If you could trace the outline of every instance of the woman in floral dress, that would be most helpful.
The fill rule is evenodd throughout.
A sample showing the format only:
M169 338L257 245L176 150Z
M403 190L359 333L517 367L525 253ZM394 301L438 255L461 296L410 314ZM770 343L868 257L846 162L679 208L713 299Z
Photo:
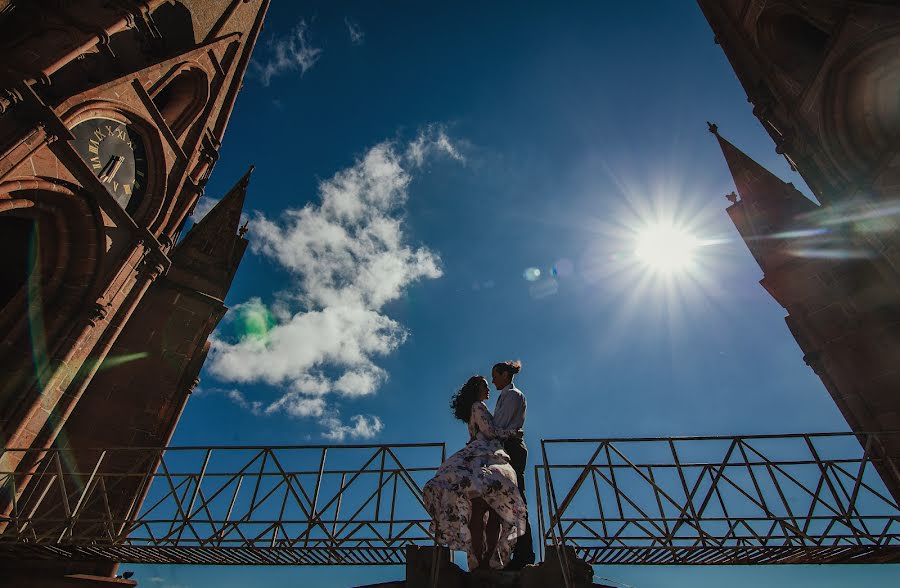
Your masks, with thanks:
M431 528L439 544L467 552L469 569L502 569L506 563L518 537L524 533L527 514L526 506L518 490L516 475L503 448L503 439L522 433L520 431L500 429L494 425L492 416L483 401L489 398L489 389L486 378L474 375L453 397L451 404L455 416L468 424L470 440L465 447L448 458L439 468L434 478L428 481L423 490L425 505L432 517Z

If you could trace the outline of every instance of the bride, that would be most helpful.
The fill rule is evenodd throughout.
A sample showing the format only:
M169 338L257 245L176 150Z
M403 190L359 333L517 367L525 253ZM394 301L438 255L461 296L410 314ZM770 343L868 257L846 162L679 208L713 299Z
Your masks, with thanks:
M494 425L492 415L483 401L489 398L489 386L483 376L472 376L452 398L451 405L455 417L467 423L471 439L465 447L448 458L439 468L434 478L428 481L423 490L425 505L432 517L431 529L438 543L455 550L467 551L469 569L503 569L518 537L524 533L527 514L526 506L519 492L515 472L510 464L509 456L502 448L502 439L521 434L521 431L500 429Z

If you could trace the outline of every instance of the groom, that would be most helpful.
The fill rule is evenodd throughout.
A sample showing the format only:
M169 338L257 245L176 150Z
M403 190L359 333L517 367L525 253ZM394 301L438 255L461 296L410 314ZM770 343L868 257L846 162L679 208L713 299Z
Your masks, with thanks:
M496 389L500 391L494 411L495 426L506 429L524 429L526 401L523 393L514 386L513 379L521 368L521 361L508 361L495 364L492 370L492 381ZM510 462L517 475L517 482L523 501L527 502L525 495L525 472L527 457L527 449L522 436L508 438L504 443L504 450L510 455ZM526 565L534 563L535 559L530 522L526 519L525 535L520 536L515 546L511 560L505 570L520 570Z

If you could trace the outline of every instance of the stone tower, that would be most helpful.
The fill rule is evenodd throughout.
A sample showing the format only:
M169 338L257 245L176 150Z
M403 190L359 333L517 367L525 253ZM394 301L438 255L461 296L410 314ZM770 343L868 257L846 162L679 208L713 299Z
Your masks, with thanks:
M889 0L782 0L697 0L754 108L753 112L775 143L776 149L804 179L820 204L809 200L756 163L715 132L737 188L727 211L765 274L760 284L787 310L786 322L804 354L804 360L819 376L854 432L900 431L900 187L900 6ZM900 465L900 435L887 435L867 448L871 456L889 456ZM881 474L896 499L900 500L900 478L895 468L881 466Z
M0 301L0 435L6 448L161 446L169 440L208 351L207 338L226 311L223 302L247 243L239 224L249 171L209 214L178 241L210 175L270 0L0 0ZM28 472L34 453L6 452L0 458L0 471ZM0 514L9 508L11 487L0 487Z

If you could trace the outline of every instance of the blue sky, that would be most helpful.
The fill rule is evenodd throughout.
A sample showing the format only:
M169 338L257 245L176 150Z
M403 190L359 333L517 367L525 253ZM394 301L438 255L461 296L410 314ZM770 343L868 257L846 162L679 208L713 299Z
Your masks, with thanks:
M445 441L452 452L466 441L466 431L446 407L451 393L474 373L487 373L494 362L518 357L525 365L517 381L529 400L526 439L535 454L541 438L771 433L846 430L845 423L787 330L781 309L757 283L762 274L724 212L733 183L705 120L717 121L722 134L781 177L807 190L779 156L752 114L747 99L695 3L686 0L651 3L574 2L562 7L554 3L274 2L227 133L221 157L206 193L217 198L254 163L247 203L251 243L226 302L232 310L216 336L216 347L172 441L179 445ZM888 586L897 583L896 567L803 567L770 568L603 568L597 574L634 586ZM307 586L347 586L401 578L403 568L225 568L127 566L146 587L252 586L289 579ZM634 259L635 233L646 225L670 217L705 242L692 269L662 278ZM541 271L538 280L525 279L530 267Z

